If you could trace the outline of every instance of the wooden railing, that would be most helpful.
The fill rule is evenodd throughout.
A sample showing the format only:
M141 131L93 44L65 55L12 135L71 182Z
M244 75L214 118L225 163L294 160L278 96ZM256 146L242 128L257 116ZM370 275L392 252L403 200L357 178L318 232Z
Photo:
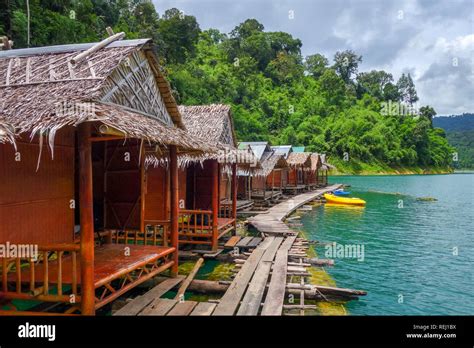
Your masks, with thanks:
M1 267L0 271L1 275L0 298L11 300L12 299L35 300L50 302L62 302L75 304L80 302L80 297L78 291L78 286L79 264L78 258L80 247L78 244L56 244L54 245L44 245L38 246L37 255L31 255L7 258L0 258ZM54 275L51 271L51 263L54 263ZM67 284L67 290L63 288ZM65 274L68 274L65 280Z
M170 246L170 220L145 220L145 231L133 230L111 230L107 231L110 235L110 242L116 244L130 244Z
M179 230L180 244L205 244L212 245L212 241L214 234L217 234L217 228L214 232L213 225L213 212L208 210L180 210L179 215Z
M225 203L221 203L220 206L219 213L219 217L222 218L232 218L233 216L232 208L232 204Z

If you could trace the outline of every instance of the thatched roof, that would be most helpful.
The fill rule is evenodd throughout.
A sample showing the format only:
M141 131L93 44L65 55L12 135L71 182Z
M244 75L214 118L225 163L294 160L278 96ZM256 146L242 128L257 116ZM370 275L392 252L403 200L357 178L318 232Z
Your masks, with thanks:
M327 162L327 158L326 154L320 154L321 161L322 165L321 168L324 170L336 169L336 167L334 165L330 164Z
M198 155L190 155L181 157L182 162L189 162L204 161L210 159L216 159L222 164L238 163L241 170L250 171L259 167L258 160L249 148L236 149L236 139L230 107L229 105L219 104L212 104L208 105L183 106L179 106L179 110L188 133L197 139L203 140L212 145L215 151Z
M183 121L189 133L198 138L205 140L211 144L224 145L231 147L236 147L237 143L234 128L233 122L229 105L219 104L211 104L209 105L204 105L186 106L180 105L178 109L183 119Z
M263 162L262 160L262 170L260 174L259 172L260 175L267 176L275 169L285 168L289 166L283 155L275 153L272 153L271 155L267 157Z
M311 161L311 171L316 171L322 165L320 155L316 153L312 153L310 157Z
M15 136L13 127L7 124L4 120L0 119L0 143L10 143L15 144L14 136L15 138Z
M288 164L291 166L299 166L310 167L311 165L311 153L307 152L294 152L290 153L287 159Z
M150 39L117 41L91 54L85 59L75 64L71 63L71 58L96 44L67 45L4 51L0 52L0 117L13 126L17 133L47 134L51 144L58 129L68 125L74 126L87 121L99 121L122 132L128 137L140 138L162 145L176 145L184 149L197 149L203 151L214 151L212 147L200 140L189 136L185 131L177 106L151 48Z

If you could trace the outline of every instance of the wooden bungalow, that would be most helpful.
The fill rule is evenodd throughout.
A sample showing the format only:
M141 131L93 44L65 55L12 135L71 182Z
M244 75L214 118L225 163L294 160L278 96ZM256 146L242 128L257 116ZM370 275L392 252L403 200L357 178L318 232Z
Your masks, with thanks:
M311 153L307 152L291 152L288 157L287 162L290 168L288 178L288 182L284 189L284 191L295 193L303 191L307 188L307 180L308 172L311 168Z
M273 154L266 159L262 164L262 174L265 178L265 183L264 194L269 187L271 193L270 194L271 199L275 199L281 197L283 194L283 187L287 185L289 168L288 164L284 156L273 151Z
M178 242L179 206L178 155L212 153L216 149L187 134L180 114L148 40L117 40L124 36L121 32L97 44L83 44L0 51L0 117L16 131L16 148L5 141L7 132L0 127L3 142L0 146L0 245L3 251L22 247L23 253L0 253L0 303L4 313L16 313L19 300L41 301L43 310L90 315L126 292L163 271L170 270L173 276L178 272ZM167 180L157 179L148 172L145 164L149 156L166 159L168 165L164 170ZM169 229L169 244L158 246L162 231L144 227L155 220L165 220ZM167 197L161 197L151 190L158 185L166 188ZM170 209L161 210L166 201Z
M321 165L318 171L318 185L321 186L327 186L328 184L328 171L335 168L335 167L327 162L327 155L325 154L321 154L319 155L320 157Z
M204 140L217 149L217 153L210 153L199 156L188 156L183 159L183 169L181 173L181 179L185 188L182 199L184 209L180 209L180 226L179 230L180 244L187 245L209 246L213 251L217 251L219 239L228 233L236 231L237 209L237 172L239 163L243 165L254 160L247 155L245 151L238 151L230 106L219 104L191 106L180 106L179 110L183 117L183 121L191 136Z
M276 186L282 193L284 186L285 188L288 184L290 167L286 161L288 157L293 150L291 145L280 145L278 146L271 146L271 150L272 149L276 155L280 155L285 161L285 165L281 166L270 173L267 179L268 184L272 186ZM275 184L270 184L273 182Z
M258 166L255 166L253 170L249 172L239 173L239 194L245 197L249 200L253 199L263 201L278 199L282 194L282 188L286 182L286 170L288 166L284 155L271 148L267 142L241 142L238 149L250 149L258 160Z
M311 163L311 167L305 173L305 182L309 191L316 188L320 186L321 184L320 180L319 179L319 174L322 166L321 159L320 155L316 153L311 153L310 157Z

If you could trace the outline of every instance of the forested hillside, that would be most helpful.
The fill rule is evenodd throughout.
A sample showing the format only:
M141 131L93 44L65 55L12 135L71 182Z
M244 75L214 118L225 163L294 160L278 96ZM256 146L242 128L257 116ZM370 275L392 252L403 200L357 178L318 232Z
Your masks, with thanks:
M465 131L474 130L474 114L465 113L461 115L441 116L433 118L433 125L436 127L442 128L446 131Z
M433 119L433 124L437 127L443 128L446 132L448 141L451 145L457 149L458 155L458 163L454 163L454 168L465 169L474 169L474 114L463 114L461 115L456 115L437 117Z
M353 172L389 171L393 168L425 168L444 170L451 166L453 149L447 142L445 132L438 128L433 128L432 119L436 112L431 106L420 107L418 115L414 113L414 106L418 99L415 86L410 75L402 75L396 82L390 72L380 71L360 72L359 67L363 57L352 51L337 52L333 58L316 53L304 58L301 53L302 42L288 33L266 31L263 24L253 19L238 23L230 33L222 33L217 30L201 30L195 17L173 8L158 16L151 2L142 0L126 1L85 0L80 2L67 0L30 0L31 25L30 46L96 41L105 37L105 27L110 26L116 31L126 31L126 38L152 37L180 104L228 103L232 105L239 140L268 140L275 144L305 145L309 151L328 153L332 162L344 171ZM26 10L24 1L13 0L9 9L2 9L0 35L7 33L15 41L14 48L26 47L28 43Z

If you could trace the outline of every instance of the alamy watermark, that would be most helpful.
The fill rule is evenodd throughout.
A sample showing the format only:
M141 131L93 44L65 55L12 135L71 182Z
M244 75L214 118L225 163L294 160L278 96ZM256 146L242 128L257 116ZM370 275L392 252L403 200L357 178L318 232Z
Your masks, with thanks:
M0 244L0 258L18 258L31 259L34 261L38 260L38 245L34 244L20 244L10 243L8 240L5 244Z
M395 102L391 100L387 102L381 102L381 108L380 113L385 116L419 116L419 110L415 103L412 105L400 102Z
M325 246L325 257L330 259L341 258L351 258L356 259L361 262L365 260L365 246L362 244L339 244L333 241L333 243Z
M79 102L64 101L55 103L55 107L56 115L61 116L73 115L90 116L94 116L96 112L96 108L95 103L91 102Z
M244 151L237 151L230 149L225 149L220 151L219 149L217 159L219 163L231 163L250 164L251 167L255 167L257 164L257 160L253 153L248 152Z

